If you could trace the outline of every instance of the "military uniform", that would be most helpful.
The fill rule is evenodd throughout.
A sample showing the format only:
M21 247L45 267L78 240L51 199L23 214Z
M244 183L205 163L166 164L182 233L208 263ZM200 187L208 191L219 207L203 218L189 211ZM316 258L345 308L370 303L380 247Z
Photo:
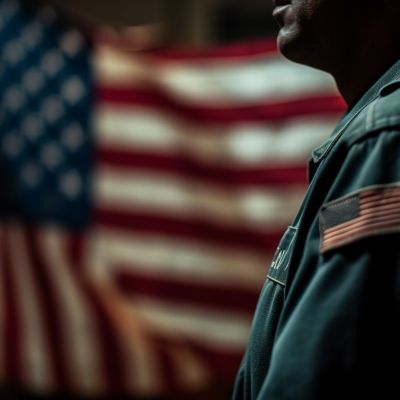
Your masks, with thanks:
M330 138L313 152L309 167L310 185L296 218L283 236L268 272L255 314L247 350L238 373L232 399L299 400L358 399L375 395L379 398L400 398L397 381L400 339L400 90L400 60L388 70L343 117Z

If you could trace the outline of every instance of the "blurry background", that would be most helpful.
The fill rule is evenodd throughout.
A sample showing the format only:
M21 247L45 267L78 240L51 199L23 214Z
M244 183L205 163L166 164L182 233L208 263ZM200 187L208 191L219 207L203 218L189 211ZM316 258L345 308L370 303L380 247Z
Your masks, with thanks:
M109 25L116 27L149 24L162 24L161 42L168 45L185 44L197 46L202 46L212 43L216 43L253 38L259 38L276 32L276 25L271 16L272 2L268 0L135 0L114 0L112 7L106 2L101 2L94 0L72 0L67 2L60 0L50 0L46 3L54 4L95 23Z
M276 27L270 16L272 6L268 0L72 0L66 1L0 0L0 320L0 399L104 399L228 400L245 347L257 298L281 234L290 223L307 186L307 162L311 151L327 138L345 107L329 75L286 61L275 49Z

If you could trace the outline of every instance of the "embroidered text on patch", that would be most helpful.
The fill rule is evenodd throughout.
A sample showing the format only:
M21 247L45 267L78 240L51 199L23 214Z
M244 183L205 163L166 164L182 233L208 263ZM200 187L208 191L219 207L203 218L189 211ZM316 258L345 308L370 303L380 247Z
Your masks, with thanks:
M369 187L345 197L326 204L322 208L320 214L321 248L321 252L324 253L330 250L356 241L362 238L395 232L400 232L400 187L397 183L396 185L384 185Z

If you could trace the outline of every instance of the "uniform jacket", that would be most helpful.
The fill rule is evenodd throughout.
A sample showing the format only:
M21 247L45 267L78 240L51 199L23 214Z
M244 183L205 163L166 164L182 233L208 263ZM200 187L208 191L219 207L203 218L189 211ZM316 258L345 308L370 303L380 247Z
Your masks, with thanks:
M238 373L233 395L233 400L300 400L359 399L376 395L376 399L399 398L400 296L400 60L386 72L343 117L330 138L313 152L309 167L310 185L297 215L282 238L266 277L253 322L247 350Z

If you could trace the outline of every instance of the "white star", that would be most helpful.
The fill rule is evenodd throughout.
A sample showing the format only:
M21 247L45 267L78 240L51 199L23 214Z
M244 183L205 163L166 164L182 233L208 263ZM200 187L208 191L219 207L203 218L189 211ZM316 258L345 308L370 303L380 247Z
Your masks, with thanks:
M6 106L10 111L15 112L16 112L21 109L25 102L25 96L23 92L19 87L13 86L7 90L4 96L4 101Z
M44 127L43 121L41 120L39 116L34 114L30 114L30 115L25 116L21 123L21 127L22 131L26 137L33 141L37 139L43 133Z
M56 167L62 163L64 158L63 154L60 148L57 144L53 143L48 143L43 146L41 150L40 156L41 160L45 166L51 169L55 168Z
M72 170L60 176L60 188L62 192L63 193L70 198L74 198L78 196L82 190L82 180L80 175L77 170Z
M65 129L62 134L61 140L64 145L68 150L72 151L76 151L81 145L83 141L84 135L82 127L79 124L75 123Z
M53 50L48 52L43 56L41 64L43 69L48 75L53 76L57 74L63 67L64 65L64 61L62 55L62 53L57 50Z
M68 56L72 57L74 56L82 49L84 42L83 36L78 31L74 29L67 32L62 36L60 44L61 48Z
M38 92L44 85L45 80L44 79L43 75L38 69L32 68L26 72L23 77L22 82L22 83L24 87L29 93L33 94Z
M60 119L64 113L64 109L63 104L56 96L52 96L48 98L42 103L42 109L41 109L44 116L48 122L53 123Z
M85 92L85 88L83 84L81 79L77 76L74 76L70 78L63 84L61 91L62 95L67 102L71 104L76 104L83 96Z
M23 47L20 42L16 40L11 40L13 41L8 42L4 49L4 55L5 61L9 62L11 65L15 65L21 61L24 57L25 55L25 51Z
M23 141L17 132L10 132L3 140L2 146L4 151L10 158L14 158L21 154L24 145Z
M39 23L35 22L29 25L23 30L21 38L23 42L28 48L32 49L39 44L39 43L43 36L43 29L42 27Z

